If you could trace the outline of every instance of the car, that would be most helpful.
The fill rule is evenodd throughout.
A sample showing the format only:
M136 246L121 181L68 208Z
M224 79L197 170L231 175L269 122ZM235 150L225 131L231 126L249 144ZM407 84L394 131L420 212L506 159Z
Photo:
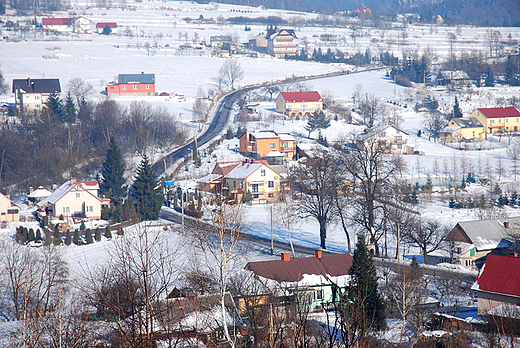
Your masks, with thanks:
M161 96L169 96L170 94L166 92L162 92L158 95Z

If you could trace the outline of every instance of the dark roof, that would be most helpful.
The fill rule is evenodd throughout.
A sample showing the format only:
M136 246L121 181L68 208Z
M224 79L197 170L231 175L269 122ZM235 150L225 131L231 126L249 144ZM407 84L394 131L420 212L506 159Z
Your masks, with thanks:
M347 275L352 263L352 258L350 254L335 254L331 255L325 255L320 259L316 257L312 257L291 259L289 261L275 260L269 261L251 262L246 265L245 269L252 271L256 275L262 276L262 277L280 282L294 282L302 280L304 274L329 276L340 276Z
M484 127L476 117L471 117L469 118L453 118L452 120L458 125L462 128L467 128Z
M155 74L146 74L142 73L140 74L119 74L118 77L118 83L120 84L133 83L155 83Z
M12 90L13 94L17 88L27 93L60 93L61 89L59 79L29 79L14 79L13 81Z
M294 29L280 29L274 28L276 29L268 29L266 34L266 38L270 38L275 34L282 34L284 33L292 36L296 38L296 35Z
M489 254L483 267L472 288L472 289L477 290L513 296L520 297L520 258L511 256Z
M514 107L498 107L494 108L478 108L479 111L487 117L485 118L491 118L512 117L520 117L520 112Z

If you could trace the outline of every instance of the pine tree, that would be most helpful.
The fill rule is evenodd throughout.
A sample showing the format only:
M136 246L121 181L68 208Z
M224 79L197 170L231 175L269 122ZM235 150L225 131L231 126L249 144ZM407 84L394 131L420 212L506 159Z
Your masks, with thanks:
M109 225L107 225L105 229L105 238L110 239L112 238L111 230Z
M136 206L137 213L142 220L154 220L158 218L161 207L163 201L163 197L161 193L160 183L158 182L156 173L149 162L148 158L144 156L137 170L136 177L130 189L130 195Z
M453 118L462 118L463 116L463 114L459 106L458 98L456 96L455 99L453 109Z
M325 113L321 110L315 110L311 115L308 120L308 124L303 128L309 132L309 137L314 130L321 129L325 129L329 127L330 125L330 120L326 119Z
M97 227L95 231L95 239L97 242L101 241L101 233L99 227Z
M59 120L63 122L65 118L65 110L61 99L58 93L55 92L50 94L46 102L46 106Z
M61 238L61 234L57 226L56 225L54 229L53 244L56 246L61 245L63 242Z
M124 221L136 218L136 214L137 215L134 203L129 199L128 199L124 201L123 207L122 220Z
M230 127L229 129L228 127L226 135L226 139L231 140L229 139L233 139L234 136L233 131Z
M489 65L486 73L485 86L488 87L494 87L495 83L495 80L493 71Z
M64 110L64 117L63 122L70 123L74 123L76 120L77 111L76 106L70 92L67 95Z
M72 241L71 234L70 230L67 230L66 234L65 245L69 246L70 244L71 246Z
M74 244L78 245L82 245L83 243L83 242L80 236L79 230L75 230L74 233Z
M90 229L86 229L85 232L85 240L87 244L91 244L93 243L92 234Z
M86 229L86 226L83 220L82 219L80 226L80 230L82 230L82 231Z
M35 241L40 241L42 240L41 231L40 229L37 229L35 239L37 240Z
M125 196L126 188L124 174L125 169L122 158L121 152L114 138L111 137L105 160L103 161L102 174L103 178L101 182L101 192L111 198L121 197Z
M28 231L28 234L27 241L30 242L35 240L35 236L34 231L31 227Z
M378 277L371 257L365 244L365 236L359 235L353 257L353 262L349 272L351 279L341 300L340 308L341 308L342 321L349 327L349 332L356 332L357 339L362 342L366 336L370 331L380 331L386 329L385 312L385 305L377 289L377 283Z

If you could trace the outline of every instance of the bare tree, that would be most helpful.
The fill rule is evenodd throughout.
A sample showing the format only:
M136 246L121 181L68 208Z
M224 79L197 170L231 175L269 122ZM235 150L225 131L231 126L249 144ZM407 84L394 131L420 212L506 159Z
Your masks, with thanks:
M67 87L68 85L68 90L71 95L75 100L78 107L83 104L89 100L93 93L93 86L89 83L78 77L79 78L74 78L69 81Z
M445 118L441 112L434 110L427 113L425 117L425 126L429 133L429 141L432 136L435 140L439 138L439 134L444 127L445 127L447 123Z
M517 143L519 142L515 142L508 148L507 153L511 159L512 161L512 173L514 176L514 180L516 183L517 177L517 176L520 172L519 164L520 158L520 144Z
M424 263L428 265L428 253L430 253L441 248L446 237L450 232L448 228L442 225L439 221L430 219L418 219L415 223L410 225L409 228L403 231L403 235L404 241L421 249L424 259Z
M372 127L379 121L382 120L386 110L385 104L377 97L374 95L370 95L366 94L364 99L361 97L359 105L360 113L363 117L365 126Z
M315 149L312 154L308 157L301 159L298 164L293 169L290 176L293 187L295 200L298 212L301 218L314 218L318 221L320 228L320 242L321 248L326 249L325 241L327 236L326 232L328 223L336 216L336 197L338 184L342 179L340 163L333 153L327 151Z
M244 75L244 72L239 61L233 58L228 58L221 67L219 71L219 85L223 85L229 88L234 89L236 83L242 80Z

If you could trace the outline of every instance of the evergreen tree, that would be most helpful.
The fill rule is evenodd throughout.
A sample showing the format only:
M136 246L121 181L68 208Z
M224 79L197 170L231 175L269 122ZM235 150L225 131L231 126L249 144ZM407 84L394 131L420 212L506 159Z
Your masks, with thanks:
M86 229L86 226L83 220L82 219L80 226L80 230L82 230L82 231Z
M309 137L314 130L321 129L325 129L329 127L330 125L330 120L327 119L324 112L321 110L315 110L311 115L308 120L307 124L304 128L309 132Z
M234 136L233 131L230 127L229 129L228 127L226 135L226 139L231 140L229 139L233 139Z
M99 227L97 227L95 231L95 239L97 242L101 241L101 233Z
M105 238L110 239L112 238L111 230L109 225L107 225L105 229Z
M456 96L455 99L453 109L453 118L462 118L463 116L463 114L459 106L458 98Z
M71 246L72 241L71 234L70 230L67 230L66 234L65 245L69 246L70 244Z
M111 34L112 30L108 24L107 23L103 29L102 34L103 35L107 35L107 36Z
M79 230L75 230L74 233L74 244L78 245L82 245L83 243L83 242L80 236Z
M93 243L92 234L90 229L86 229L85 232L85 240L87 244L91 244Z
M136 177L130 189L130 195L136 206L137 213L142 220L154 220L158 218L161 207L163 201L163 197L161 193L160 183L158 182L156 173L149 162L148 158L144 156L137 170Z
M53 240L53 244L56 246L61 245L63 242L61 238L61 234L57 226L55 226L54 231Z
M341 298L340 306L342 325L348 332L346 334L346 339L357 340L363 344L368 333L372 331L380 331L386 329L385 312L385 305L377 289L377 283L378 277L374 266L373 261L365 244L365 235L359 235L353 257L353 262L349 272L351 278L350 282Z
M47 109L49 109L59 120L63 122L65 118L65 109L63 105L62 101L58 93L55 92L50 94L45 104L46 104Z
M35 237L36 241L40 241L42 240L41 231L42 230L38 229L36 231L36 235Z
M134 203L129 199L126 199L123 205L123 212L121 217L123 221L124 221L136 218L136 214L137 215Z
M495 80L493 71L489 65L486 73L485 84L486 87L493 87L495 84Z
M67 95L64 110L64 117L63 122L70 123L74 123L76 120L77 111L76 106L70 92Z
M28 231L28 234L27 241L30 242L35 240L35 236L34 231L31 227Z
M100 185L102 193L112 198L125 196L126 188L124 174L125 169L122 158L121 152L114 138L111 137L105 160L103 161L102 174L103 178Z

